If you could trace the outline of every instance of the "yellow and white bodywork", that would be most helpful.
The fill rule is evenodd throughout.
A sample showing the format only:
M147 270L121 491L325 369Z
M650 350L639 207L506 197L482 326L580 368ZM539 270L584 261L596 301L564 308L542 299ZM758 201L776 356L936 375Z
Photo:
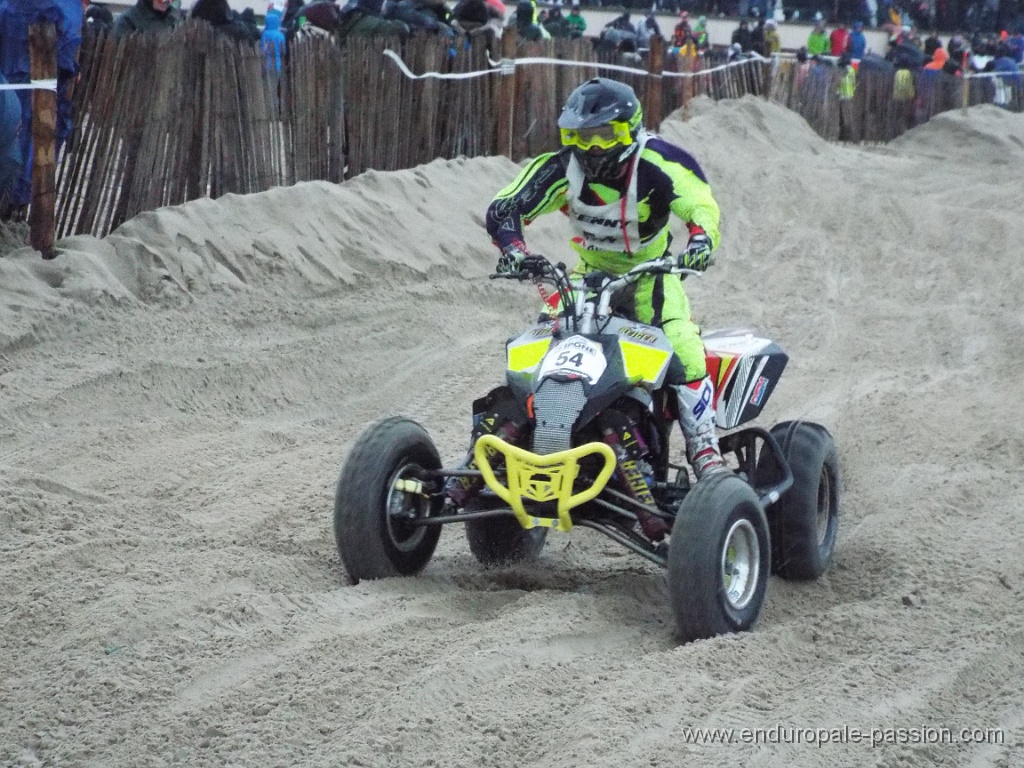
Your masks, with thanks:
M616 357L621 361L621 375L650 389L656 389L662 385L674 352L668 338L660 328L612 316L603 327L599 337L592 335L586 338L603 343L605 356L613 376ZM506 344L508 374L535 378L549 353L557 359L559 347L581 337L574 336L558 339L553 338L554 321L536 324ZM556 373L566 373L563 367L559 367ZM616 350L611 348L613 339Z
M600 333L583 335L563 331L556 338L554 321L538 323L507 343L507 380L520 393L535 393L538 412L546 406L564 415L563 407L577 414L585 399L582 395L627 381L632 385L652 390L662 385L672 359L673 349L665 334L658 328L614 317L599 325ZM571 435L563 434L561 443L540 435L542 428L538 419L533 445L535 452L510 444L492 435L483 435L474 446L474 457L488 487L509 505L524 528L550 527L566 532L572 528L570 511L600 494L616 468L615 452L602 441L571 447ZM552 388L543 386L547 378L580 382L574 404L550 402ZM580 460L595 455L603 458L603 466L588 489L574 493L574 484L580 472ZM539 517L526 512L523 500L540 503L557 502L557 517ZM499 479L492 465L497 458L503 460L507 485ZM562 420L571 426L574 417Z

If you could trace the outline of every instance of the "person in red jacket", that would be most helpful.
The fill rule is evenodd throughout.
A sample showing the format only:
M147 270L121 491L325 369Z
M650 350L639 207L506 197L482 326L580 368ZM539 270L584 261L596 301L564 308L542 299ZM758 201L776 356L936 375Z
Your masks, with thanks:
M838 27L830 34L830 52L832 56L841 56L847 49L849 42L849 32L845 23L840 23Z

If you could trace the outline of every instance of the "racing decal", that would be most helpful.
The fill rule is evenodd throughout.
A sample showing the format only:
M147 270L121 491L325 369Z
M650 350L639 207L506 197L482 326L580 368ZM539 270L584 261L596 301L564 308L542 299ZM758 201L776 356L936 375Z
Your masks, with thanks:
M620 337L619 344L626 374L629 379L637 378L644 382L657 385L671 362L672 350L668 351L627 341Z
M658 336L641 327L631 326L625 326L619 329L619 334L639 342L653 345L658 342Z
M546 333L544 338L519 344L509 345L507 352L508 370L518 372L531 371L538 365L551 344L550 334Z
M757 381L754 387L753 392L748 402L752 405L757 406L761 405L764 395L767 390L768 379L763 376L759 376Z
M742 357L736 375L736 381L732 395L729 400L724 411L718 412L716 421L724 428L730 428L738 424L744 408L750 400L754 388L761 375L769 356Z
M711 384L705 379L700 382L699 400L694 405L692 409L692 413L695 419L699 421L711 403L713 394L713 390Z
M706 359L708 374L714 382L714 386L717 398L720 394L724 392L729 381L736 368L736 364L739 359L737 356L717 353L708 351L706 354Z
M716 385L716 425L724 429L731 429L756 417L771 395L789 359L781 348L769 340L748 331L713 331L704 335L708 373Z
M539 374L541 379L556 375L567 376L573 378L582 378L592 384L597 382L608 366L603 350L599 344L577 335L563 341L554 346L543 359Z

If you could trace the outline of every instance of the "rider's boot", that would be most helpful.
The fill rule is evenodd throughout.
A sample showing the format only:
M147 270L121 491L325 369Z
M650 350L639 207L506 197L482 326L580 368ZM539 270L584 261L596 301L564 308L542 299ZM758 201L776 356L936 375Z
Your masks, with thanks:
M679 419L685 442L687 458L698 480L711 472L728 471L719 449L715 420L715 411L713 401L713 386L709 377L681 385L671 385L677 396L680 415Z

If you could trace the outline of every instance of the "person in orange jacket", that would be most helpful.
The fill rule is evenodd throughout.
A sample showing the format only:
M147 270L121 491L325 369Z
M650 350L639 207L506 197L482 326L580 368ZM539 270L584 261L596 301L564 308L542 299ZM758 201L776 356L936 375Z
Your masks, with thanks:
M940 47L933 52L931 60L924 65L923 69L931 71L939 71L943 69L948 59L948 53L944 48Z

